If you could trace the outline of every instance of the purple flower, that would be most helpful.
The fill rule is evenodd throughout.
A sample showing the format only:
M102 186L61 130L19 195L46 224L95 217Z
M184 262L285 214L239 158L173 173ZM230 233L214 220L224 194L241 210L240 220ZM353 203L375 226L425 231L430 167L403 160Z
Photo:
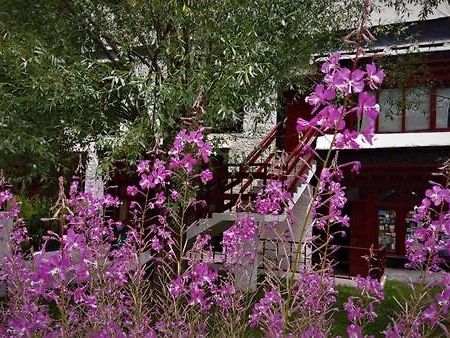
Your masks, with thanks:
M349 338L363 338L364 336L362 333L361 327L359 325L355 324L350 324L347 328L347 333Z
M200 175L201 181L205 184L213 179L213 175L211 171L208 169L204 170L200 173Z
M286 206L291 196L291 194L285 190L281 181L270 181L267 185L258 195L255 204L256 212L267 215L270 214L277 214L282 211L283 206Z
M187 173L192 173L194 168L197 164L197 160L194 156L190 154L187 154L181 158L177 157L172 158L171 162L170 163L171 168L176 169L180 169L180 168L184 169Z
M142 173L141 178L139 184L142 189L147 190L155 187L156 186L151 175L143 174Z
M3 190L5 191L0 191L0 207L11 199L12 199L13 195L9 190Z
M358 105L356 109L357 114L360 119L364 116L367 116L371 121L375 121L377 119L379 112L379 107L377 103L376 105L376 98L373 96L365 92L362 92L359 94Z
M448 288L447 287L444 291L437 295L436 299L438 304L441 308L443 313L447 315L450 304L450 289Z
M302 132L307 129L310 128L310 124L309 121L307 121L301 118L298 118L297 120L297 124L296 129L298 133Z
M326 336L324 332L323 332L318 328L314 326L311 326L302 332L299 337L302 338L325 338Z
M224 232L223 237L223 244L226 255L226 265L239 265L244 263L243 258L247 257L253 260L255 252L255 241L258 230L258 224L254 218L250 217L240 217L234 225Z
M189 288L190 299L189 300L188 305L200 305L201 308L206 308L208 307L208 303L205 297L205 292L203 289L195 287L190 287L192 288Z
M332 84L339 90L346 95L354 93L359 93L363 91L364 87L364 72L358 69L351 71L347 68L343 68L334 73L332 80Z
M166 197L164 193L165 192L158 192L155 197L155 205L160 206L162 206L165 202L166 201Z
M336 52L336 53L331 54L328 60L324 62L324 63L321 68L322 73L327 74L336 70L339 69L339 65L341 54Z
M352 166L351 171L354 173L359 174L362 166L360 161L354 161Z
M347 301L347 302L343 304L344 309L347 313L349 321L354 322L355 322L359 321L365 317L365 311L363 307L358 304L354 304L354 298L350 297Z
M377 90L378 88L381 84L384 78L384 72L381 70L377 69L377 66L373 63L366 65L367 78L370 89Z
M189 172L191 172L190 166L192 165L192 160L188 159L179 160L181 156L186 144L191 144L197 146L198 153L194 154L193 153L194 157L200 157L205 163L208 162L210 156L212 152L212 146L208 143L203 140L204 136L201 130L193 131L188 134L186 130L181 130L175 138L174 142L171 149L169 152L171 156L170 164L171 162L171 167L176 168L184 167Z
M17 227L12 230L10 237L11 240L14 244L19 245L29 240L30 238L28 235L28 233L27 228L22 226L23 227Z
M211 144L207 143L204 143L199 146L199 151L202 158L205 163L209 162L209 158L212 153L212 148Z
M232 306L232 298L233 296L236 292L234 285L231 283L225 283L225 284L219 287L214 288L214 296L215 304L221 308L227 310Z
M432 188L427 190L425 195L428 197L435 206L439 206L440 205L445 201L450 204L450 189L446 189L438 185L434 185Z
M149 170L150 161L146 160L142 160L137 163L137 171L140 175L141 174L148 172Z
M377 301L379 302L383 300L384 299L384 295L380 281L376 279L369 276L363 278L357 275L356 280L356 287L364 294L366 294L372 297Z
M177 298L185 291L183 279L180 277L178 277L170 283L169 289L169 293L170 293L172 297Z
M252 327L256 327L259 325L263 325L268 332L268 336L275 337L281 337L282 329L282 322L281 318L280 311L282 307L282 300L281 296L277 290L272 289L266 293L264 297L262 298L254 305L252 313L250 316L250 324Z
M107 194L103 199L103 204L108 207L118 207L120 204L121 203L118 197L115 197L109 194Z
M159 252L163 249L163 244L162 246L160 239L156 236L152 238L151 243L151 247L154 251Z
M177 191L173 190L171 192L171 198L176 201L179 197L179 193Z
M202 283L206 283L210 284L215 281L217 277L217 273L210 269L207 263L203 262L201 262L196 265L190 275L193 281Z
M138 188L135 186L128 186L126 191L129 196L136 196L138 192Z
M430 325L435 325L438 323L439 319L439 313L436 305L434 304L432 304L429 306L424 310L422 315L424 322Z
M92 296L89 296L86 294L87 286L86 284L85 286L75 289L74 294L74 299L75 303L80 304L80 303L85 305L91 308L96 308L97 306L97 301L96 297Z
M86 250L85 245L86 245L84 236L79 234L76 234L73 228L71 228L67 230L67 234L63 236L63 241L65 248L66 249L70 252L73 250L79 251L83 251Z
M312 106L316 107L316 109L317 109L319 105L328 103L329 101L334 99L335 97L335 93L333 89L328 89L322 84L320 84L316 86L315 91L311 95L307 96L305 100Z

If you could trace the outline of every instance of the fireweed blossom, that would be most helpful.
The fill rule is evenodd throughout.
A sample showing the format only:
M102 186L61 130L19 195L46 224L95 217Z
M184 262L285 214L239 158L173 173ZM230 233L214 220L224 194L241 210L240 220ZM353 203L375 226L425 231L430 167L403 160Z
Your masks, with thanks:
M419 285L413 294L411 303L417 306L411 307L414 311L402 311L385 332L386 337L401 337L405 336L416 337L431 336L436 329L448 318L450 299L450 273L441 271L444 262L441 256L448 256L450 248L450 239L448 230L450 219L450 163L447 161L436 176L446 183L433 182L430 189L426 190L425 196L419 205L415 207L413 217L417 225L412 237L406 241L406 248L408 260L407 267L417 269L421 274ZM438 287L441 291L433 298L427 291L432 287ZM436 278L435 271L440 271L441 278Z
M290 302L290 315L294 318L302 318L302 321L297 321L290 323L283 320L286 315L285 310L289 300L281 295L280 291L273 289L267 290L264 296L254 307L250 319L250 326L254 327L258 326L263 327L269 336L274 337L292 337L296 336L305 337L326 337L329 324L329 317L336 300L336 293L334 285L334 279L332 275L328 273L320 274L303 269L299 271L298 276L292 290Z
M258 194L255 204L256 211L261 214L265 215L276 214L280 213L287 205L292 195L284 189L282 181L270 181L265 188L261 190Z
M347 328L348 337L364 337L363 333L363 329L368 323L372 322L377 318L376 307L384 298L382 287L379 281L369 276L363 278L357 275L356 282L356 288L360 291L360 296L350 296L344 304L344 309L347 313L350 324Z
M265 328L269 336L274 337L282 337L282 316L281 312L283 308L283 304L282 299L280 293L276 290L270 290L265 293L264 297L259 300L257 304L253 308L252 313L250 317L250 325L253 327L261 326Z
M254 261L256 252L256 243L258 231L258 224L255 219L251 217L244 216L239 218L235 224L223 233L223 241L224 251L226 254L226 259L225 264L231 267L236 266Z
M186 229L197 226L191 214L203 204L194 197L199 185L212 180L212 173L205 167L212 153L212 146L205 141L202 130L192 131L183 130L178 133L169 151L157 159L140 161L137 165L138 185L127 187L127 194L137 199L131 202L131 221L121 223L105 216L105 209L122 207L118 199L108 195L100 199L79 191L77 183L71 186L67 203L69 210L62 219L61 233L47 234L50 239L59 243L60 249L50 254L43 248L33 254L24 248L29 240L27 231L18 217L18 206L6 210L4 216L14 220L15 226L11 236L13 252L3 263L1 277L8 282L8 301L0 315L0 335L10 337L24 336L69 337L85 336L102 337L190 337L244 335L250 327L259 328L268 337L325 337L329 335L337 295L331 263L327 256L313 269L303 265L293 274L277 271L266 271L266 280L262 283L263 295L254 302L248 302L248 295L236 282L236 273L255 261L261 217L279 218L285 211L288 216L291 195L285 191L283 182L272 181L259 194L254 205L255 214L242 214L232 226L225 231L222 239L224 265L219 268L213 260L211 237L205 234L192 243L185 239ZM313 128L320 133L334 133L333 149L358 147L359 137L370 143L379 108L368 90L378 89L385 75L373 64L363 69L348 69L340 65L340 54L334 54L321 66L325 81L318 85L308 99L314 110L312 121L298 120L298 132ZM448 185L434 185L417 208L414 220L423 223L407 247L411 266L420 267L430 261L433 269L439 269L439 252L450 248L444 237L450 233L448 210L449 196ZM311 207L312 226L323 232L336 224L348 226L349 220L342 210L346 202L345 188L342 184L343 168L333 158L320 172ZM424 328L437 326L448 313L450 305L450 276L445 274L435 298L422 306L417 315L402 314L385 330L386 337L423 336ZM376 305L384 298L379 282L369 278L358 278L356 282L362 296L348 298L344 305L350 322L347 331L349 337L363 337L365 324L376 319ZM347 115L368 120L365 130L348 130ZM0 188L0 207L4 208L13 196L10 192ZM299 221L286 217L288 226L298 226ZM270 231L277 232L279 224L270 222ZM352 164L355 171L359 170L359 164ZM55 306L59 316L53 316Z
M370 90L377 90L381 84L384 78L384 73L373 63L366 66L366 70L358 69L351 70L340 65L340 55L336 53L331 56L322 66L322 71L324 75L324 82L317 85L315 91L305 99L309 103L313 106L313 118L308 122L301 120L298 121L297 129L300 133L307 127L312 127L324 133L335 130L342 131L343 135L339 136L340 142L331 146L338 148L358 148L358 143L354 141L358 136L370 143L377 117L379 113L379 106L375 104L375 98L367 92ZM347 130L346 117L355 113L360 120L364 118L368 121L364 131L360 132ZM352 107L350 103L354 94L359 94L358 107ZM333 102L333 98L340 98L339 101ZM340 105L343 100L345 105Z
M125 298L120 291L127 279L133 250L126 242L120 249L112 249L113 227L103 219L101 211L104 207L117 205L116 199L108 196L100 200L94 199L91 195L77 192L76 185L72 185L71 194L67 202L73 212L66 216L67 233L60 235L54 234L52 239L60 243L61 249L53 252L45 252L45 247L30 257L28 253L22 251L22 244L28 240L20 222L14 230L12 239L17 243L13 248L13 255L4 261L2 277L8 282L9 305L2 317L2 321L6 328L6 336L18 336L38 334L57 335L82 335L82 327L77 327L76 323L81 320L88 326L107 327L109 322L122 322L126 316L121 310L123 306L118 302ZM63 322L56 322L49 314L49 303L54 303L61 314ZM99 301L105 297L117 300L106 306L99 306ZM112 264L110 254L116 258ZM103 271L101 280L98 272ZM114 306L115 311L111 311Z
M383 81L384 77L384 72L378 69L377 66L373 63L366 65L366 69L367 77L368 84L371 89L376 90L380 86Z
M59 243L60 249L53 252L45 252L45 246L33 254L23 251L21 247L29 241L27 230L18 218L19 208L12 203L1 217L14 219L15 225L11 235L13 255L5 260L2 266L1 279L8 282L9 304L0 317L2 336L31 336L36 333L48 336L110 336L123 337L131 335L151 337L164 333L149 315L141 313L139 305L147 296L144 275L148 273L149 258L153 267L161 266L163 256L169 262L177 257L177 248L170 222L166 188L170 185L172 189L167 192L176 204L182 193L173 189L172 178L181 175L190 175L194 169L208 161L213 148L203 140L202 131L188 132L182 131L177 137L168 159L138 161L137 170L140 185L127 187L128 196L138 196L143 202L134 202L131 209L133 228L108 218L104 214L105 208L118 208L121 202L115 197L108 195L100 199L94 199L90 194L79 192L77 181L70 186L70 194L65 203L69 211L61 219L63 231L59 234L51 233L46 237ZM216 274L206 263L201 262L180 277L178 290L174 281L170 290L174 297L183 292L187 298L186 306L199 307L205 312L215 302L210 293L221 295L221 304L225 304L223 298L228 291L215 285ZM169 318L165 327L178 329L181 336L186 335L194 328L205 331L200 321L195 325L185 320L169 323ZM14 195L0 187L0 207L4 208ZM61 318L57 320L50 315L49 304L55 304ZM205 170L202 175L203 181L212 180L212 172ZM126 237L117 242L117 231L125 233ZM190 197L189 205L196 205Z

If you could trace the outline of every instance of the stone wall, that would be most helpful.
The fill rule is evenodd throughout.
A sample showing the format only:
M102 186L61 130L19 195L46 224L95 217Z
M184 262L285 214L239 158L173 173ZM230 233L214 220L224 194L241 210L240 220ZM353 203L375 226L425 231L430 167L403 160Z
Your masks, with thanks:
M209 140L218 142L221 148L228 149L230 162L235 163L239 163L254 149L276 124L277 117L277 113L274 108L268 113L264 111L260 106L255 108L249 109L245 112L243 123L243 133L213 133L208 135ZM272 100L272 103L276 103L276 95L272 95L267 98L267 100ZM265 116L267 117L261 120L261 116ZM271 103L271 106L277 106Z
M7 219L3 217L1 211L0 214L0 263L2 262L4 258L11 255L11 250L9 244L9 238L11 233L12 227L13 224L11 219Z

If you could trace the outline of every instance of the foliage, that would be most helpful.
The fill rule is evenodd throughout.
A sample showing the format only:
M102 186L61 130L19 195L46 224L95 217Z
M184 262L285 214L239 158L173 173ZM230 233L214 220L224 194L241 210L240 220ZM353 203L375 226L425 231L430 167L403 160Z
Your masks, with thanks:
M23 219L25 223L32 242L33 249L39 249L42 245L42 238L46 236L48 230L57 231L58 226L42 220L49 217L51 205L51 201L44 197L35 196L30 198L24 195L20 195L17 199L20 204L20 215Z
M213 178L209 169L204 169L212 152L212 146L204 141L202 130L180 131L167 152L161 151L158 159L140 161L137 166L139 185L127 187L127 192L134 200L131 205L132 216L129 225L105 217L104 208L117 206L121 203L111 195L97 200L88 193L78 192L77 181L71 185L69 199L65 197L63 186L59 196L59 211L60 233L49 232L49 237L60 242L60 250L49 254L43 249L34 253L23 250L22 243L28 240L28 234L18 215L17 205L1 216L17 220L11 236L11 244L14 254L3 262L3 277L8 283L8 300L1 315L3 336L54 335L68 337L84 335L153 337L160 336L242 336L255 326L268 336L324 337L331 332L337 292L333 280L330 239L336 234L329 232L334 224L347 224L348 219L342 212L346 199L339 182L343 172L330 157L334 149L357 147L357 137L370 142L378 110L364 89L379 87L385 74L374 65L368 65L365 70L340 67L339 55L335 54L323 66L324 80L307 99L315 105L315 117L310 121L299 120L298 129L314 128L320 133L333 132L333 140L308 211L313 217L311 225L329 234L315 250L321 253L321 261L311 266L300 264L299 255L292 260L281 258L278 269L263 257L266 274L258 287L263 291L258 299L249 298L246 290L255 266L257 237L261 231L274 233L273 240L289 241L294 228L307 219L287 221L288 231L278 228L281 224L264 224L249 215L241 215L224 236L225 252L223 266L215 270L209 235L199 235L190 246L186 234L199 223L192 215L193 211L206 203L195 199L195 192ZM412 264L423 267L424 278L437 267L439 248L449 246L444 239L437 241L435 232L447 232L449 193L448 180L446 185L435 184L416 211L415 219L422 222L425 227L416 229L415 242L409 242L408 249ZM428 293L425 281L413 288L410 306L404 306L385 332L387 337L411 336L416 337L430 335L448 314L450 277L444 273L444 278L435 282L440 288L436 295ZM369 277L357 279L358 295L350 295L344 305L350 321L346 332L351 337L364 337L367 323L374 321L377 315L376 307L384 298L379 281ZM278 214L289 205L290 196L285 192L282 183L274 182L259 194L255 208L259 214ZM360 132L346 130L344 117L351 112L369 119L368 127ZM1 207L12 198L12 194L2 188L0 195ZM427 245L429 256L420 254ZM358 102L353 102L354 94L358 94ZM443 174L448 177L447 166Z
M21 0L19 1L2 1L0 8L1 41L0 48L0 136L2 140L0 147L1 167L7 169L10 177L28 177L27 186L34 185L36 178L45 180L58 174L63 174L66 167L73 173L73 158L67 154L83 148L89 136L97 134L108 122L103 103L99 102L98 92L102 87L100 79L108 74L109 66L86 60L89 56L82 53L81 33L77 27L64 12L62 7L55 1L40 2Z
M120 201L109 194L100 199L79 191L78 182L72 182L68 199L61 183L55 217L59 224L59 232L49 232L47 238L60 242L60 249L52 253L45 253L45 245L37 252L24 250L23 243L29 240L27 231L19 217L18 205L13 205L0 216L14 220L15 225L11 235L12 256L5 258L2 267L2 279L7 282L8 299L0 315L0 331L3 336L77 336L152 337L243 336L255 327L270 337L326 337L332 330L337 292L333 276L332 238L338 234L332 231L335 225L348 225L348 216L342 213L346 202L345 189L341 183L344 166L351 166L356 172L360 166L356 163L337 164L339 149L356 149L361 142L371 142L379 109L368 90L377 90L385 75L374 63L359 69L361 39L367 36L364 11L359 20L358 28L346 38L358 48L352 68L342 67L339 54L332 54L322 66L323 79L307 99L313 105L314 117L309 121L298 119L298 132L312 128L320 135L331 134L331 147L324 158L315 157L322 167L306 216L302 219L286 218L286 223L260 221L263 214L275 217L284 211L289 215L292 196L284 190L283 182L272 182L260 192L254 207L258 216L239 214L234 225L224 232L222 266L216 267L208 234L200 234L193 243L188 240L187 234L200 226L196 213L207 202L195 199L199 188L213 179L213 174L206 167L212 152L212 146L204 140L204 129L181 130L167 149L156 149L151 160L137 162L138 185L126 188L131 198L131 220L126 225L105 216L105 208L119 207ZM384 333L388 337L419 337L431 335L448 314L450 299L450 275L446 273L433 283L440 287L436 295L428 293L427 276L438 267L440 249L449 250L448 236L450 195L448 165L441 172L447 180L444 184L434 183L416 212L415 220L422 223L407 246L412 266L422 269L423 279L412 291L411 301L401 309ZM355 279L359 294L347 297L344 307L350 322L346 329L350 337L363 337L367 332L366 324L375 320L378 306L384 297L379 281L369 276ZM297 243L294 257L282 252L275 262L266 257L258 261L258 236L263 233L271 240L284 248L293 240L294 230L306 231L309 224L325 234L307 243L321 259L311 264L301 264L301 242ZM259 263L265 268L265 280L259 281L257 299L245 292L254 279ZM346 117L353 115L366 122L364 128L348 130ZM7 206L13 195L2 186L0 190L0 208ZM305 148L305 152L315 154L313 149ZM189 15L189 6L184 11Z
M446 0L381 0L381 3L385 4L388 6L395 8L398 14L408 16L408 12L413 8L415 9L420 8L420 18L424 19L431 14L432 14L435 9L441 4L445 4Z
M0 98L0 167L7 169L10 177L19 177L28 185L48 182L75 169L67 153L86 149L93 141L109 161L104 162L105 167L118 159L137 160L162 138L169 139L182 121L194 111L204 120L204 125L220 129L221 125L241 124L245 112L259 105L260 121L276 104L276 100L264 99L290 86L305 90L311 55L328 51L338 45L336 31L353 24L361 4L357 2L264 0L238 1L148 1L46 0L4 0L0 5ZM424 5L424 16L441 1L412 1L408 3ZM402 2L386 0L387 5L403 10Z
M9 169L8 176L54 178L65 168L74 169L67 159L67 153L84 149L93 141L112 159L139 159L143 152L153 147L157 139L172 137L175 129L193 110L199 112L206 126L216 127L225 122L242 120L244 112L259 103L262 112L269 112L264 105L273 103L262 99L299 80L298 69L308 69L311 54L321 52L337 44L333 33L341 22L351 20L353 7L328 0L314 1L194 1L129 1L56 1L6 0L0 6L1 39L0 88L0 138L0 166Z

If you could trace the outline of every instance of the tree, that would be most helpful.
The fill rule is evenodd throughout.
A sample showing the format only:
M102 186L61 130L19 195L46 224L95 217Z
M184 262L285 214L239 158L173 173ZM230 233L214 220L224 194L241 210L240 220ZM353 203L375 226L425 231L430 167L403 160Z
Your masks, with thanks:
M21 159L25 168L22 174L28 177L54 177L56 171L69 166L67 153L83 149L93 141L103 150L103 156L110 159L135 159L162 139L167 139L192 112L194 106L206 126L217 127L224 123L241 121L244 112L258 104L261 108L261 118L276 105L276 101L264 99L291 85L304 87L312 55L330 50L340 42L335 32L355 20L359 2L340 2L329 0L249 0L203 1L157 0L153 1L135 0L120 1L110 0L4 0L0 6L0 18L2 34L0 74L0 166L11 170Z
M0 55L0 141L0 167L8 169L10 176L27 178L27 184L38 177L44 180L55 177L57 171L61 172L74 160L67 154L83 147L90 137L109 123L105 118L106 110L98 101L102 83L98 80L110 73L110 66L89 62L82 51L82 46L86 46L81 38L83 36L56 1L40 2L21 0L19 1L3 1L0 5L0 26L1 34Z

